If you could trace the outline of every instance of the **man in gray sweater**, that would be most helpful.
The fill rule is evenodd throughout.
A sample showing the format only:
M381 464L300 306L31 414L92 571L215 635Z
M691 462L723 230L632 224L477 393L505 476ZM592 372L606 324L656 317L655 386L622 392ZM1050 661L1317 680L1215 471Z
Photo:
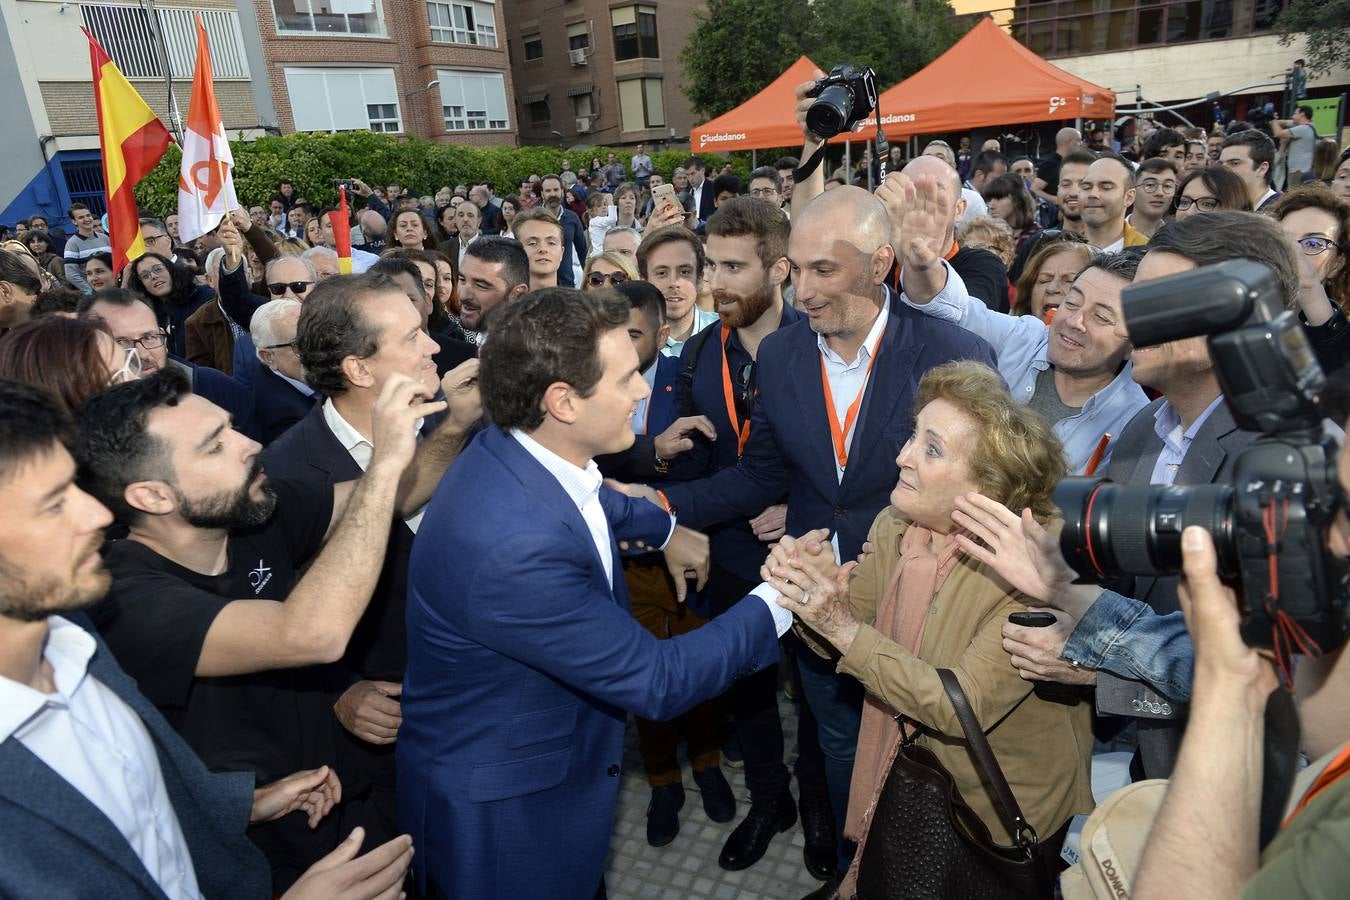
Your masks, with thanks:
M87 294L93 292L83 276L83 261L98 252L110 250L110 245L107 235L95 231L96 219L84 203L76 202L67 211L78 232L67 240L64 251L64 272L67 282L73 287Z

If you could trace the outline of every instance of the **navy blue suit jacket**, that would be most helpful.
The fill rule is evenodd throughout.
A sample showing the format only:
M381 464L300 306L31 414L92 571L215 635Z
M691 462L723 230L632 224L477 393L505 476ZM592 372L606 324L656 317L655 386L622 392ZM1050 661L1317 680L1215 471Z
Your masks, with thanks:
M402 699L404 717L397 745L400 826L413 836L419 886L431 879L448 898L592 898L601 882L619 787L626 711L655 720L670 719L778 658L778 646L770 612L764 603L744 603L689 635L658 641L632 618L615 537L660 545L668 537L670 518L658 508L602 487L600 498L613 533L609 549L614 578L607 578L587 524L557 480L510 435L493 426L478 435L444 477L424 517L412 555L407 603L408 662Z
M886 506L899 474L894 460L912 432L914 402L918 381L929 368L957 359L970 359L995 367L996 356L987 342L954 325L936 320L903 305L892 295L889 320L865 392L842 481L836 477L834 450L826 413L817 335L804 320L768 335L760 345L757 358L759 392L752 414L750 438L738 464L698 481L671 484L663 488L681 523L696 528L755 515L788 496L787 533L795 536L816 528L827 528L838 535L840 553L845 561L858 556L874 518Z
M685 385L677 386L681 408L688 408L690 414L708 416L719 437L714 443L696 435L694 448L677 459L670 468L674 480L691 480L736 466L739 458L737 425L727 408L722 378L722 370L725 353L720 337L721 324L715 323L707 327L713 330L698 348L699 356L696 362L687 405L684 397ZM745 581L758 581L760 568L768 552L768 545L758 539L749 526L747 517L708 526L704 528L710 539L713 562ZM804 319L804 315L785 302L780 321L780 329ZM685 343L680 365L682 370L693 362L689 357L697 342L692 339ZM768 505L782 502L786 493ZM729 377L735 378L735 372L728 371Z
M558 274L558 285L565 287L576 287L573 270L574 256L584 263L588 250L586 229L577 214L563 206L560 212L560 219L564 232L564 255Z
M307 415L314 408L319 405L317 395L306 395L265 366L260 366L253 382L254 420L262 443L266 446Z
M0 743L0 897L116 898L165 900L165 895L116 826L91 802L14 737ZM155 747L168 796L179 821L203 896L210 898L270 898L273 878L265 859L245 835L252 807L253 773L211 773L117 664L106 645L80 615L70 617L92 634L98 644L87 671L128 705L143 723Z
M643 433L635 435L634 444L627 450L597 457L595 461L605 476L629 483L658 481L666 477L656 471L654 440L678 418L677 383L681 367L681 360L658 353L653 391L647 406L646 427Z

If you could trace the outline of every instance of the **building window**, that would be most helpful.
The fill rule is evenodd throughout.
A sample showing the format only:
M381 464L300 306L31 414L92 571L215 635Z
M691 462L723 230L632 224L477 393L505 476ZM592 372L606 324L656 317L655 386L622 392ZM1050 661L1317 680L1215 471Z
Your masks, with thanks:
M1044 58L1127 50L1139 47L1180 44L1249 36L1270 32L1288 0L1088 0L1016 0L1011 27L1013 37Z
M385 29L379 0L272 0L278 33L331 34L385 36Z
M571 98L572 102L573 113L576 118L590 118L594 117L594 109L593 94L589 91L582 94L576 95Z
M659 52L656 29L656 12L654 7L638 6L611 9L615 54L615 60L625 60L639 58L659 58Z
M464 131L505 130L510 127L503 75L499 73L450 70L438 70L445 128L449 132Z
M296 131L333 131L366 130L397 133L402 131L398 93L393 69L351 69L289 68L284 70Z
M640 131L665 125L662 95L662 79L648 79L621 80L618 84L623 131Z
M589 49L590 45L590 35L588 23L584 21L571 24L567 26L567 30L569 45L569 50L582 50Z
M549 104L546 98L539 100L532 100L526 104L527 110L531 124L548 124L551 118Z
M524 57L526 61L542 59L544 53L541 35L535 34L523 37Z
M249 71L237 13L233 10L202 10L161 6L156 10L172 77L179 79L192 79L196 57L196 35L194 13L200 13L210 41L214 76L217 80L249 78ZM84 24L108 52L127 78L160 78L164 76L159 50L160 42L145 10L136 6L118 6L106 4L82 4L80 10Z
M495 10L491 2L479 2L475 0L462 0L458 2L440 2L436 0L430 0L427 4L432 41L490 47L496 47Z

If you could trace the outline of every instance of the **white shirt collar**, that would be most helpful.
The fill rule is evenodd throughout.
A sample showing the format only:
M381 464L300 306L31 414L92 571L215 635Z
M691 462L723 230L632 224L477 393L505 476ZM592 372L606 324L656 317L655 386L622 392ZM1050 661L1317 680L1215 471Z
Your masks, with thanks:
M885 290L885 299L879 314L876 318L863 343L855 360L851 363L845 363L843 359L828 346L824 335L817 334L818 349L827 362L848 368L866 364L871 359L872 347L877 346L879 339L887 324L889 316L890 300L890 291L888 286Z
M323 417L330 430L345 450L350 453L357 448L363 446L373 449L373 445L352 426L345 419L337 410L333 401L330 397L323 404Z
M603 481L603 476L594 460L588 460L587 466L583 469L568 461L544 446L520 429L513 429L510 434L528 453L556 478L575 505L579 508L599 492Z
M279 377L306 396L313 396L315 392L309 385L301 381L294 379L275 369L270 370Z
M62 617L54 615L48 618L48 634L43 647L43 657L52 667L56 690L51 694L45 694L25 684L0 676L0 742L9 739L51 702L65 704L83 682L88 670L88 664L96 648L96 642L88 632Z

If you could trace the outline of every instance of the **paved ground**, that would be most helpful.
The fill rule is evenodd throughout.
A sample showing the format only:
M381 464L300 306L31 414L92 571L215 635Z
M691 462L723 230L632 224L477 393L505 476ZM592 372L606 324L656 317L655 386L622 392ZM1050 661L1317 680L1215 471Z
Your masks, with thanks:
M788 832L777 836L764 857L754 866L741 872L727 872L716 864L723 842L750 807L742 770L723 764L723 770L738 801L737 819L725 824L712 823L703 812L700 795L685 760L684 784L687 800L680 814L682 827L679 836L665 848L650 848L645 837L646 811L651 793L643 775L635 731L631 718L626 737L623 781L606 874L608 896L618 900L797 900L821 885L807 871L802 860L803 838L799 823ZM789 701L779 698L790 768L796 754L796 715Z

